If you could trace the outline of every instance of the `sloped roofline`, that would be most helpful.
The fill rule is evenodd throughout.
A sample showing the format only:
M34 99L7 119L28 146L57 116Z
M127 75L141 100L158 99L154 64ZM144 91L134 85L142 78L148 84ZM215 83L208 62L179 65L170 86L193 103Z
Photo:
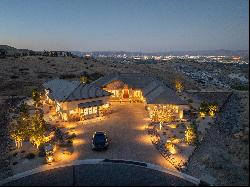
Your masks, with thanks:
M100 96L96 95L94 96L96 97L89 97L89 93L88 95L87 93L88 97L86 98L81 98L84 99L98 98L107 96L112 95L112 94L92 84L81 83L80 81L70 81L62 79L53 79L55 80L51 80L43 84L43 88L44 86L47 90L48 89L52 90L52 94L56 92L59 92L63 90L66 90L68 85L72 84L73 89L65 96L60 95L60 93L56 93L57 97L55 97L52 95L54 97L52 98L61 102L67 102L68 100L80 86L84 86L91 85L91 87L99 90L100 89L101 89L101 93ZM58 81L63 85L64 82L67 83L67 87L66 85L65 88L60 90L52 88L56 81ZM72 99L75 100L82 100L80 99ZM48 85L48 83L50 83L53 85ZM57 86L56 84L55 88L59 88Z
M143 94L149 104L164 104L164 102L173 104L182 105L187 105L188 103L180 98L175 92L174 90L167 86L161 81L155 78L148 75L145 76L149 78L152 80L148 83L148 84L141 88ZM119 76L133 75L137 75L142 77L145 75L142 75L138 73L121 73L119 74L114 74L113 77L110 75L104 76L100 78L93 82L93 84L95 84L100 87L103 87L112 82L118 80L123 82L135 88L133 85L123 80L119 80ZM155 86L152 86L150 90L150 84L155 84ZM146 93L143 92L147 91L146 92Z

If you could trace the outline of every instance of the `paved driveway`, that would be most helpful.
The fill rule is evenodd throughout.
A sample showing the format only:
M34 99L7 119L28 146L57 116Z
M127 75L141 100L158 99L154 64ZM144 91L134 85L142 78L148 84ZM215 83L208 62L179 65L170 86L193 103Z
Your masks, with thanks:
M47 170L39 172L41 170L34 170L27 175L26 173L20 175L13 178L17 180L6 180L2 182L0 180L0 187L3 183L4 186L195 186L202 183L198 180L186 175L159 171L154 169L149 168L146 166L137 166L133 164L117 163L111 163L100 162L93 164L84 164L69 166Z
M112 113L107 118L100 120L95 119L80 123L72 123L73 126L75 126L75 130L77 137L74 143L75 150L73 158L78 159L94 159L99 158L118 159L135 160L147 162L157 164L163 167L173 169L175 168L165 159L161 155L152 144L150 140L150 136L146 132L145 128L149 122L149 119L145 110L143 104L127 103L113 103L112 106ZM101 152L91 151L91 140L92 136L95 131L106 131L111 141L108 150Z

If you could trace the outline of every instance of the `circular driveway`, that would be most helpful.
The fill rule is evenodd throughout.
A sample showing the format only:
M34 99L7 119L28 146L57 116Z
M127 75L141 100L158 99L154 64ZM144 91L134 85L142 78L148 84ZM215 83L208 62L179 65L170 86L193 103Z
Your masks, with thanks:
M112 113L108 116L103 119L95 119L83 122L75 123L71 123L74 127L74 131L76 132L77 136L74 142L74 149L75 149L73 158L78 159L96 159L100 158L113 159L117 159L136 160L156 164L161 166L165 168L175 169L157 150L151 143L150 137L145 129L150 121L149 120L147 112L145 109L144 104L136 103L112 103ZM91 140L92 136L95 131L103 131L107 132L108 137L110 141L110 147L105 151L92 151L91 146Z

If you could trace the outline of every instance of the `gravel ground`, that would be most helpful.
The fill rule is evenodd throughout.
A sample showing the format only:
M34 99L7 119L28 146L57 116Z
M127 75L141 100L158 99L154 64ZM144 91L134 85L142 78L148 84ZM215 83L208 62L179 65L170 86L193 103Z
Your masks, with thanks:
M217 185L249 185L249 115L248 113L249 109L249 101L248 92L235 92L231 97L222 112L216 120L214 126L208 130L208 133L201 144L190 159L187 172L189 174L202 179L210 183Z
M10 150L12 145L12 141L10 139L8 131L8 112L11 107L16 104L17 101L15 100L8 100L9 99L6 100L0 104L0 146L0 180L7 177L12 175L12 171L10 165L10 159L9 154L8 154Z

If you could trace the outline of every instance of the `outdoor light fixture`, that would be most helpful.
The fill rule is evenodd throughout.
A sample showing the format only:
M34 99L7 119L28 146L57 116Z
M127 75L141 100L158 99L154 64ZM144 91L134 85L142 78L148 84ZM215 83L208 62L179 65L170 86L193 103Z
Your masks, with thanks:
M51 164L53 160L54 160L52 155L50 155L46 157L47 163L50 164Z
M207 115L203 112L200 112L200 117L203 118Z

